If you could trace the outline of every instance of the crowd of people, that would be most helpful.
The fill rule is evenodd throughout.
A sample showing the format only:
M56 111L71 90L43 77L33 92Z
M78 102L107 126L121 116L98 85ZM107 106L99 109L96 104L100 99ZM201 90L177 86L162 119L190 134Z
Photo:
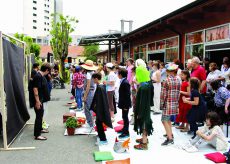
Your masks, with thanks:
M187 133L192 136L188 144L182 147L187 151L192 152L197 151L200 145L205 141L211 144L218 150L226 150L228 147L228 143L223 131L223 125L229 123L230 119L229 102L230 104L230 61L226 56L223 60L223 64L219 71L216 63L208 63L207 58L202 66L199 57L195 57L186 61L186 68L183 67L179 60L175 60L171 63L167 64L159 61L149 61L146 63L141 59L134 60L130 58L126 60L126 64L119 65L115 62L101 64L97 64L90 60L88 60L76 66L71 66L70 70L71 74L71 92L75 99L78 111L84 111L88 126L94 127L93 116L93 111L96 115L96 122L99 140L97 144L101 145L108 144L103 127L105 125L112 128L117 110L122 110L122 118L124 122L124 126L122 130L118 132L120 140L130 137L129 130L129 125L134 125L134 131L142 135L142 138L137 139L134 148L140 150L147 150L149 141L147 136L151 135L154 129L151 114L162 114L161 121L165 130L163 136L167 139L160 145L165 146L174 144L174 137L172 129L173 124L182 133ZM33 82L32 92L34 95L34 107L36 115L34 138L45 141L46 137L41 136L40 132L49 132L42 128L44 102L49 101L46 97L46 92L43 85L47 82L44 77L49 73L50 68L47 64L43 64L35 76L31 77ZM131 111L131 120L128 116ZM203 127L198 129L199 125Z

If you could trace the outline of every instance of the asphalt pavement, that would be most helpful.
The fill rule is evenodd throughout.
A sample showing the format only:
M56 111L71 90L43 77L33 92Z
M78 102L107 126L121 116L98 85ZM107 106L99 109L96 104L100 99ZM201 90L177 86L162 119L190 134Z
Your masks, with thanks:
M69 108L65 106L70 100L70 94L67 89L53 89L51 95L52 98L48 105L49 107L47 115L47 121L50 125L49 129L49 133L43 135L49 139L45 141L34 140L33 133L34 125L26 125L25 129L22 132L17 138L11 146L12 148L17 147L36 147L36 150L28 150L6 151L0 151L0 164L66 164L64 163L73 164L92 164L96 163L93 157L93 152L98 150L98 146L95 146L96 138L95 136L82 135L68 136L64 136L64 132L65 128L62 121L63 113L68 112ZM35 118L35 114L33 109L28 109L31 117L28 123L34 123Z

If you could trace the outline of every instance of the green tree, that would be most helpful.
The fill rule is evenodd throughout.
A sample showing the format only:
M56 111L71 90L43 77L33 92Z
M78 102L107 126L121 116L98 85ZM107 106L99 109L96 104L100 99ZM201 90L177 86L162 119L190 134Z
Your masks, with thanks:
M66 70L65 69L64 62L68 55L68 47L72 40L71 36L70 38L70 33L74 32L75 26L78 22L78 20L74 17L64 16L61 14L57 14L59 17L59 21L57 22L55 22L55 15L53 13L52 28L50 32L52 38L50 42L54 55L54 57L55 59L60 61L60 74L63 81L68 81L68 75Z
M25 54L26 53L28 55L32 53L34 53L37 59L39 59L40 51L41 48L39 44L33 43L33 41L32 37L28 36L26 36L23 34L16 33L15 32L14 37L20 40L25 42L26 44ZM11 41L14 43L15 43L15 41Z
M87 58L84 60L91 60L95 62L96 62L97 58L95 54L98 52L99 52L99 45L87 45L89 46L84 46L84 50L83 55Z

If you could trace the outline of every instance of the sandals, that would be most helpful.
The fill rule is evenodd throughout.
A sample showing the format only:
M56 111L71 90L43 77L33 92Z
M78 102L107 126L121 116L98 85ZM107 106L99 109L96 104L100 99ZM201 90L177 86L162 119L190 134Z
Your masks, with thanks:
M190 130L188 129L181 129L180 132L188 132Z
M49 133L49 131L45 129L41 130L41 133Z
M42 141L47 140L47 138L43 136L39 136L34 138L36 139L34 140L44 140Z
M138 143L141 143L142 145L143 141L143 138L139 138L141 139L136 139L137 144ZM147 143L149 143L148 139L147 138Z
M174 128L178 129L185 129L185 127L183 126L178 126Z
M134 145L134 149L141 150L148 150L148 144L146 143L141 143L137 145Z

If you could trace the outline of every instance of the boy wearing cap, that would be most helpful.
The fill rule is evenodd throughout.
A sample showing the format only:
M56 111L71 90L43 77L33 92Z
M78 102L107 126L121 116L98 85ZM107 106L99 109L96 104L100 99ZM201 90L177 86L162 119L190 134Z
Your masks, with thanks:
M177 76L176 75L178 67L178 65L174 64L171 63L171 64L166 65L167 75L168 75L165 81L162 86L161 91L161 97L160 108L162 111L162 116L161 120L166 132L166 135L163 135L168 138L160 145L165 146L172 144L174 144L172 131L172 127L170 117L179 113L178 106L179 98L180 94L181 82L180 78Z
M82 73L81 71L81 67L79 66L78 65L75 69L75 72L73 76L73 87L75 90L75 100L77 104L77 110L82 110L82 97L84 82L85 77Z

